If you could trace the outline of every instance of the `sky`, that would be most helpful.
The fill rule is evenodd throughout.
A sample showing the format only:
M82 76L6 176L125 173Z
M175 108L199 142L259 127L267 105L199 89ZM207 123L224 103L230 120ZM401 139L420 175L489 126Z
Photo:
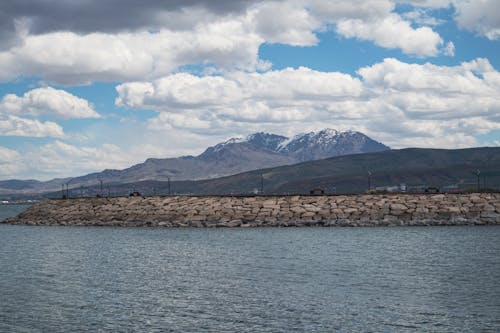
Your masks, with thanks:
M0 5L0 179L45 179L76 176L105 169L122 169L151 157L160 158L199 154L207 147L230 138L262 131L290 136L326 128L359 131L395 149L410 147L455 148L500 145L500 13L498 0L261 0L156 0L146 1L124 0L1 0Z

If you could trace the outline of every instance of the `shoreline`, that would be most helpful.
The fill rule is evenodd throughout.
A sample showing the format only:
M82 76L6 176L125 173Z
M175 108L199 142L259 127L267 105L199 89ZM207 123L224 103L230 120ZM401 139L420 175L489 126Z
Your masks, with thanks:
M306 227L316 226L333 227L397 226L500 225L500 193L472 193L466 194L383 194L296 196L177 196L91 198L47 200L36 203L16 217L4 219L0 223L34 225L93 226L156 227Z

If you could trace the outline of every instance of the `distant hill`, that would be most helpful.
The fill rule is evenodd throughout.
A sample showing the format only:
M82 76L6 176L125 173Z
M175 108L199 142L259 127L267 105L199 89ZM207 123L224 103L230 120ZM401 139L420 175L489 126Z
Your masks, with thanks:
M194 180L209 179L232 175L247 171L278 166L295 164L300 162L336 156L389 150L389 148L359 132L350 131L342 132L330 129L298 135L292 138L263 132L253 134L244 139L240 138L233 138L208 148L201 155L162 159L154 158L148 159L144 162L122 170L106 170L78 177L53 180L46 182L10 180L6 181L0 181L0 194L31 194L43 192L61 190L61 183L68 183L70 188L76 188L92 186L98 184L101 179L106 184L129 183L150 180L165 181L169 178L176 181L181 180Z
M260 189L262 176L265 194L307 193L314 188L322 188L328 193L353 193L366 191L368 187L368 172L371 172L370 180L372 188L382 188L404 184L411 188L439 187L443 190L477 189L477 170L480 170L479 178L481 188L486 187L500 189L500 147L494 148L476 148L452 150L434 149L419 149L415 148L362 154L348 155L284 166L252 171L215 179L195 181L176 181L171 183L171 192L182 194L249 194ZM111 191L115 194L128 194L132 188L144 194L167 194L167 182L155 181L144 181L134 183L112 186Z

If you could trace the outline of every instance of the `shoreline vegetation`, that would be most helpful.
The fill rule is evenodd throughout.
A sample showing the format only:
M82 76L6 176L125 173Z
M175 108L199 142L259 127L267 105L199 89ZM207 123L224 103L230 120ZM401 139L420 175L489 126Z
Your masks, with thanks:
M78 198L72 199L54 199L38 202L16 217L6 219L0 223L32 225L85 226L163 227L290 227L313 226L412 226L449 225L500 225L500 193L424 194L407 194L320 195L304 196L299 195L289 196L175 196Z

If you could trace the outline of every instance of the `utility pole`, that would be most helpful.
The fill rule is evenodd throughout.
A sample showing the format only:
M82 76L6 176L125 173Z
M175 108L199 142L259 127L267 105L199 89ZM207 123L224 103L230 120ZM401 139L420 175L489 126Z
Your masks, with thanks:
M99 178L100 186L100 195L102 198L103 194L103 180Z
M64 189L64 183L62 183L61 185L62 187L62 191L61 189L62 193L61 191L62 195L63 200L65 198Z
M167 176L168 186L168 194L170 197L171 193L171 180L170 182L171 177L169 176Z

